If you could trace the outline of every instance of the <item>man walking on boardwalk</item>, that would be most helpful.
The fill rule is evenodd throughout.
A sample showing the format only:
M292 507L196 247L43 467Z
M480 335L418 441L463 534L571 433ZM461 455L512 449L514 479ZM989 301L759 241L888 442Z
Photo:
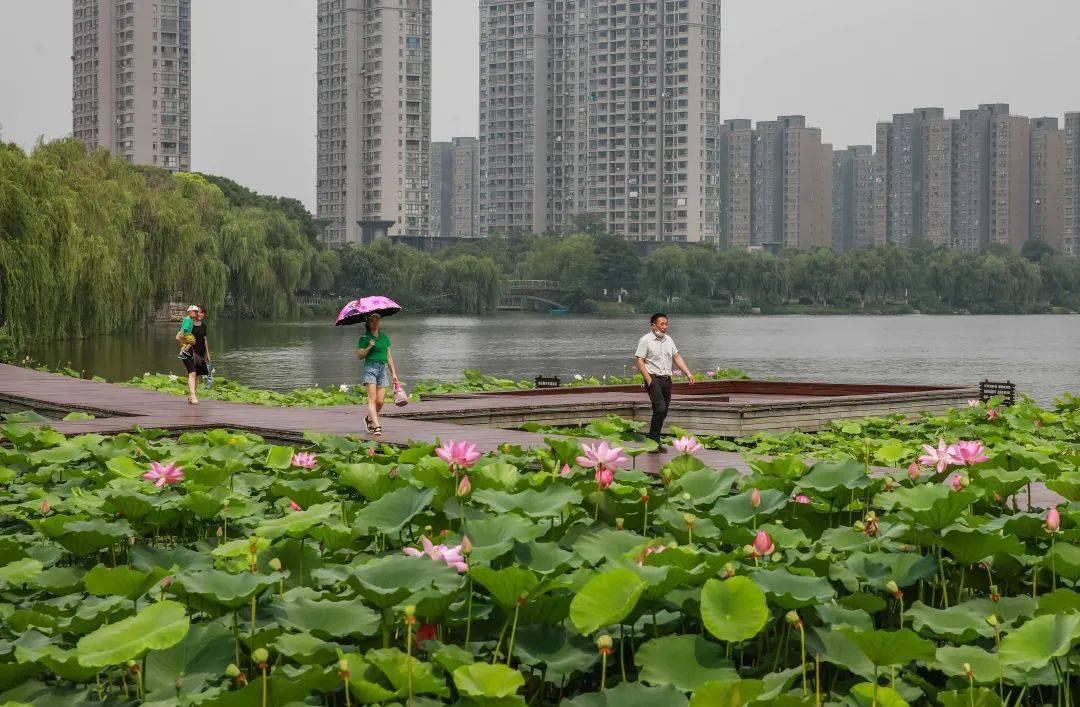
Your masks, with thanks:
M648 436L658 444L656 452L667 451L661 444L661 429L668 412L671 397L672 383L672 364L674 363L682 373L686 375L690 384L694 384L696 379L686 365L671 337L667 335L668 325L668 316L663 313L655 313L650 319L651 331L639 339L635 356L636 365L644 380L644 386L649 395L652 407L652 417Z

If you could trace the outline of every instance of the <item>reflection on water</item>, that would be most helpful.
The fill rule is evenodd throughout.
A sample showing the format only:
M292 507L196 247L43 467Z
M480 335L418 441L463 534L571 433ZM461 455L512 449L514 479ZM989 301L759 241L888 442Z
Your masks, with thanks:
M674 317L670 332L692 368L739 367L754 377L850 382L974 384L984 378L1016 381L1020 390L1046 402L1066 391L1080 394L1080 318L1072 316L911 316L893 317L817 316L745 317ZM403 380L460 378L462 370L473 367L498 376L530 378L538 374L557 375L619 373L629 370L636 341L648 328L643 320L520 314L503 314L489 317L397 316L384 321ZM210 344L218 373L253 386L278 389L357 382L361 365L354 353L361 327L333 328L328 318L290 322L210 321ZM34 353L36 359L92 372L113 381L127 379L145 372L182 371L173 337L176 324L162 324L122 335L54 343Z

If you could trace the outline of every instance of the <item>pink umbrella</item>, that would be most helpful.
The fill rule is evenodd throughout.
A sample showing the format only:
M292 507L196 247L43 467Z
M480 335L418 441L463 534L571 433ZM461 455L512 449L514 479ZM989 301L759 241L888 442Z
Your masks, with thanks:
M335 326L349 325L364 321L372 314L376 314L383 318L398 313L402 307L386 296L371 296L349 302L340 312L335 322Z

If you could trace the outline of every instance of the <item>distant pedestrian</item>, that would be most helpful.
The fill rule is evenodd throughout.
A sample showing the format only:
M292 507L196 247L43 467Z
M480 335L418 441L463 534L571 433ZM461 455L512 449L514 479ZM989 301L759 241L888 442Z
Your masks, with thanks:
M649 396L652 407L652 415L648 436L658 444L657 452L667 451L661 444L661 430L669 409L672 387L672 363L687 377L690 384L696 383L695 377L686 365L674 342L667 333L669 324L667 314L657 313L650 318L651 331L643 336L638 343L635 355L635 363L644 380L644 386Z
M370 314L365 321L366 327L365 334L358 340L357 357L364 360L362 379L367 393L368 414L365 419L368 431L375 435L382 435L382 430L379 415L385 403L386 393L392 382L396 384L398 380L395 362L390 351L391 343L389 337L378 329L382 318L377 314Z
M207 338L206 326L204 322L206 311L193 304L188 313L192 319L192 326L190 334L193 338L190 348L189 355L181 359L188 374L188 404L198 405L199 401L196 394L197 381L199 376L208 376L210 372L210 348Z

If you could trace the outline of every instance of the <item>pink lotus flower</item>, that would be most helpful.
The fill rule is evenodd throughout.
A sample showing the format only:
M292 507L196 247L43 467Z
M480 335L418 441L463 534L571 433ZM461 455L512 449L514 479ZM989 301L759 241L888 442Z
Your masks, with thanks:
M752 546L755 553L760 556L767 556L773 554L775 547L769 535L766 531L759 531L756 535Z
M369 447L367 451L369 458L374 458L376 454L375 448L373 447Z
M423 550L407 547L403 549L406 555L417 557L428 557L432 560L441 562L461 573L467 572L468 566L462 551L462 544L451 548L443 544L434 545L425 535L422 539Z
M972 408L977 407L980 405L981 401L976 399L972 399L967 401L967 405Z
M610 487L614 479L614 470L604 467L598 466L595 472L595 479L597 486L600 490L604 490Z
M715 375L715 371L709 370L710 371L706 371L707 376L710 377L714 377Z
M471 483L468 475L463 474L461 477L456 490L456 495L459 497L467 496L471 490Z
M482 455L474 443L464 441L458 442L452 440L436 450L436 455L445 462L454 470L469 469Z
M569 464L564 464L560 472L560 476L564 477L568 477L572 475L572 470Z
M978 441L966 441L962 440L948 448L951 455L962 463L968 465L972 465L986 461L990 458L985 454L985 448L982 442Z
M1060 527L1060 514L1056 507L1052 507L1047 513L1045 525L1047 532L1052 533L1057 532Z
M750 497L750 503L752 508L757 509L761 504L761 496L760 492L757 488L753 488Z
M593 445L582 444L583 456L576 457L576 463L585 468L604 468L614 471L620 463L624 463L630 459L621 455L623 448L612 448L606 440Z
M703 447L694 436L684 436L674 440L673 445L679 452L685 455L690 455L695 454L703 449Z
M908 468L907 472L909 477L913 482L917 482L921 475L920 469L917 463L912 463Z
M317 458L315 454L306 452L302 452L293 455L291 462L292 466L308 469L311 469L315 467L317 462Z
M810 503L810 499L805 495L799 494L794 499L796 503L806 505Z
M47 499L43 499L40 505L40 512L43 514L47 514L51 511L51 507Z
M944 439L940 439L937 449L930 445L923 445L925 454L919 457L919 463L926 466L936 467L938 473L943 473L949 466L962 464L951 454L951 447L946 446Z
M967 484L962 474L954 474L950 480L950 484L953 490L959 492L965 489Z
M668 548L664 545L657 545L655 546L648 546L644 549L642 554L637 561L637 566L642 566L645 559L652 554L659 554L663 552Z
M167 485L172 485L180 483L184 480L184 475L182 467L178 467L173 462L167 465L163 465L157 462L151 462L151 469L142 475L142 478L149 481L153 481L155 486L160 489Z
M289 506L292 511L297 512L303 509L293 500L289 499Z
M987 410L987 415L988 419L992 421L997 419L998 415L996 411L992 408Z

